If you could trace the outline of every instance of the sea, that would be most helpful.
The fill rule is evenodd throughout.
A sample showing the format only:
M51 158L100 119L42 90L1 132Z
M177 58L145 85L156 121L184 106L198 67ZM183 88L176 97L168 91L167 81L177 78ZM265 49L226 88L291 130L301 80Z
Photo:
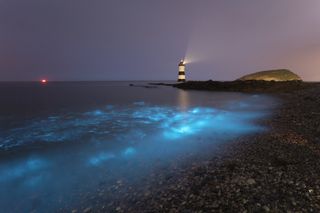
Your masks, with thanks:
M106 187L120 180L136 183L138 187L161 163L161 168L169 168L174 162L181 161L190 154L201 156L220 144L229 143L236 138L268 131L267 127L259 121L271 115L277 101L267 95L226 92L216 92L183 90L168 86L151 86L146 82L109 82L4 82L0 83L0 212L56 212L68 208L76 207L84 200L83 195L87 193L95 193L102 183Z

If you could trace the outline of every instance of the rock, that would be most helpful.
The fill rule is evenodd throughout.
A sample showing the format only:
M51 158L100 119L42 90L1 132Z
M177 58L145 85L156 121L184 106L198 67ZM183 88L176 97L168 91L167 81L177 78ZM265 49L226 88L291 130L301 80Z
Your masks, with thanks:
M151 192L150 194L150 191L148 191L144 193L145 198L146 197L150 196Z
M243 199L242 202L244 204L245 204L249 201L247 199Z
M256 181L252 178L250 178L246 181L248 185L251 185L256 184Z
M225 81L227 82L215 81L211 82L205 81L190 81L173 85L175 87L182 89L200 90L223 91L227 92L228 91L252 93L252 92L263 93L274 93L278 94L282 92L300 91L304 89L312 87L312 84L308 82L303 82L299 80L278 81L256 80L237 80L235 81Z
M91 212L92 208L90 207L89 207L85 209L84 208L83 213L87 213Z
M263 209L267 212L271 211L269 210L271 209L267 206L263 206Z

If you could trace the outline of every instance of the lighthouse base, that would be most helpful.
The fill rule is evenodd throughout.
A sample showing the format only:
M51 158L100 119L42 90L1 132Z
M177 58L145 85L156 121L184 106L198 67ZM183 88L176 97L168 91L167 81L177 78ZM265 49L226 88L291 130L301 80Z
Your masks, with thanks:
M186 80L184 79L178 79L177 82L186 82Z

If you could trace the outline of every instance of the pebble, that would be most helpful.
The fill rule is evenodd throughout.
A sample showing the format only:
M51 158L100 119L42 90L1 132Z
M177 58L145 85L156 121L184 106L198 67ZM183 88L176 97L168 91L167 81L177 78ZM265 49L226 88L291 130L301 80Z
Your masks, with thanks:
M263 206L263 208L266 212L270 212L270 208L267 206Z
M91 212L92 208L90 207L89 207L85 209L84 208L83 213L87 213Z
M256 184L256 181L253 179L251 178L247 180L247 184L250 185Z

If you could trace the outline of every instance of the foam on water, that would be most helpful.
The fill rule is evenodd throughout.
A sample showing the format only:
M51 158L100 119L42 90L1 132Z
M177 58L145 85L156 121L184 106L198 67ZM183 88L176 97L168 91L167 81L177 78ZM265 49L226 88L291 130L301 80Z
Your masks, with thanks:
M249 103L244 103L240 102L238 107L234 104L230 110L220 110L212 108L197 107L184 111L177 107L157 106L139 105L135 107L116 110L112 109L104 108L82 113L73 113L57 116L51 116L45 119L35 120L28 122L25 126L11 129L1 133L2 146L8 149L11 147L37 142L50 143L73 141L86 137L88 142L97 140L103 138L113 136L117 138L117 133L120 137L127 136L134 138L139 137L143 138L151 129L155 131L161 129L163 134L168 139L174 139L184 137L201 132L210 127L212 131L220 131L229 130L232 135L234 130L239 133L257 129L258 128L247 121L265 115L262 112L246 111L237 112L233 110L239 110L248 107ZM134 133L128 135L127 130L134 128Z

